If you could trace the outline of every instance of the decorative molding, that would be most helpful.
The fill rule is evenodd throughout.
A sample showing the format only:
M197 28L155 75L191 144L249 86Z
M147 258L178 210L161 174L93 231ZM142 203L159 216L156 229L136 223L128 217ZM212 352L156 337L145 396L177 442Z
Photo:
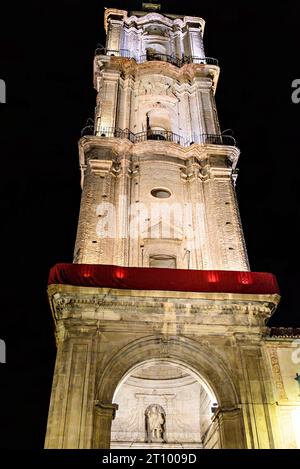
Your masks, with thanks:
M99 91L99 78L106 74L113 73L112 77L123 76L124 78L131 77L137 77L141 78L156 74L176 80L182 85L197 80L197 87L202 87L208 90L212 89L213 93L215 94L217 86L220 70L219 66L208 64L200 64L192 63L186 64L179 68L168 62L158 61L146 61L140 64L133 58L100 55L95 57L94 62L94 88Z
M95 136L86 136L81 138L79 142L80 158L81 164L85 164L88 157L88 153L97 148L110 148L117 155L121 155L131 159L142 156L151 150L151 156L153 157L162 155L162 147L161 143L154 140L148 140L138 143L133 143L126 139L112 138L103 138ZM185 165L187 159L196 157L201 162L211 163L212 159L217 156L230 159L233 166L236 165L241 151L236 147L224 145L198 144L193 144L187 147L182 146L174 142L163 141L163 151L166 156L178 157L182 160L181 164ZM210 166L206 166L207 170L209 171Z
M127 17L127 11L125 10L121 10L113 8L106 8L105 6L104 11L104 27L107 34L108 32L108 24L109 16L112 15L117 15L123 17L126 21Z
M269 351L272 369L275 381L275 384L279 397L280 400L288 400L285 390L283 381L282 377L276 348L270 348Z
M270 330L270 338L300 338L300 328L288 327L271 327Z
M112 420L115 418L116 412L118 409L118 404L115 404L100 402L97 400L95 403L95 409L96 413L100 415L102 418L102 416L112 418Z
M234 295L224 294L220 296L213 294L200 294L193 298L193 292L188 299L187 292L136 291L132 290L98 289L65 286L64 291L56 292L53 284L48 290L54 318L58 328L63 321L64 329L59 334L60 340L65 340L65 329L71 334L87 334L92 336L102 330L130 331L134 323L136 330L143 331L147 328L162 333L166 330L166 307L174 313L168 319L168 327L175 328L178 333L201 334L208 335L212 333L231 335L238 333L249 335L258 334L262 338L265 334L265 323L278 301L276 295L256 295L252 295L253 300L239 299L239 294L234 300ZM168 345L168 338L164 335L161 341L163 354L167 355ZM92 290L90 294L86 290Z

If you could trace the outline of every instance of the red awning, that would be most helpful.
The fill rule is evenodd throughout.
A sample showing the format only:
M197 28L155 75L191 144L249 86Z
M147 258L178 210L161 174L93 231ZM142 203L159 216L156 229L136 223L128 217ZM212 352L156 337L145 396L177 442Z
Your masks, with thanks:
M276 278L273 274L261 272L227 271L195 270L154 268L123 267L110 265L74 264L61 263L54 266L50 271L48 284L60 284L87 287L127 289L140 290L184 291L197 292L230 293L258 294L279 294L279 289Z

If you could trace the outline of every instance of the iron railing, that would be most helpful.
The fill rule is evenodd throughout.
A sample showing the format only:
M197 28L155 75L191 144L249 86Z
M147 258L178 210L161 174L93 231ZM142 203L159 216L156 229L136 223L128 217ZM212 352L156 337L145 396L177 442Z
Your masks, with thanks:
M95 55L102 55L120 57L134 59L138 63L142 63L148 61L161 61L170 63L178 67L191 63L213 65L218 66L218 60L214 58L210 57L184 56L181 58L175 57L177 56L158 53L148 53L144 55L138 56L133 54L130 50L126 49L112 50L101 47L97 47L95 51Z
M128 129L124 129L108 127L102 128L95 130L94 126L93 125L89 125L85 127L84 127L82 131L81 132L81 137L86 136L92 135L100 137L113 138L127 139L134 143L135 143L135 134L133 133Z
M208 144L223 145L236 146L236 141L234 137L229 135L219 134L209 134L205 133L205 134L196 135L195 137L195 141L190 143L190 144L194 143L201 144Z
M236 142L233 136L218 134L204 134L194 135L192 139L185 139L181 136L170 131L158 130L150 129L146 131L134 134L129 129L111 128L113 127L101 128L96 131L93 125L87 125L81 132L81 137L86 136L91 136L91 135L104 138L112 138L127 139L133 143L143 142L149 140L173 142L186 147L194 144L208 144L221 145L236 146Z
M183 146L185 146L185 142L183 138L183 137L170 131L158 130L151 130L153 129L135 134L135 143L138 143L147 140L165 141L177 143Z
M137 57L136 60L138 63L142 63L148 61L161 61L170 63L180 68L182 64L182 60L174 56L158 53L148 53L148 54Z
M188 63L205 64L209 65L213 65L218 66L218 61L216 58L210 57L204 57L204 58L193 56L184 56L182 60L182 65Z
M114 50L106 49L102 47L97 47L95 51L95 55L103 55L128 58L133 58L132 53L129 51L131 50L124 49Z

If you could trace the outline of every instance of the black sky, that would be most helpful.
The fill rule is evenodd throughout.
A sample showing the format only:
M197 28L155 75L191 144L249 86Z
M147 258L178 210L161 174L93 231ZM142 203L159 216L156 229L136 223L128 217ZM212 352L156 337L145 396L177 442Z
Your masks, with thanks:
M104 43L103 20L103 6L132 10L140 8L141 1L56 0L49 2L12 2L1 11L0 52L0 77L7 83L7 105L0 104L1 198L2 233L1 294L0 338L7 343L7 365L0 365L1 392L0 447L39 448L43 446L55 354L52 320L46 294L47 277L50 267L58 262L71 262L79 210L80 194L77 142L87 118L93 116L96 95L92 83L92 65L96 43ZM207 21L204 35L206 55L219 59L221 71L216 97L222 130L232 128L241 152L237 190L251 270L273 272L277 277L282 294L282 301L270 324L300 326L298 302L299 278L298 250L299 242L299 130L300 104L293 104L291 98L291 81L300 77L299 24L300 6L295 2L282 2L273 7L270 2L194 1L162 1L163 11L201 16Z

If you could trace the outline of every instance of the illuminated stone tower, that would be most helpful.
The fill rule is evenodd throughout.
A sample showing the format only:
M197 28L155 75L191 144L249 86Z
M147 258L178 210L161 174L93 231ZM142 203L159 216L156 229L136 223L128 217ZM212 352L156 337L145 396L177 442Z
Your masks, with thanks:
M93 124L84 129L79 144L82 196L73 264L59 264L51 270L48 293L55 322L58 350L47 429L46 448L183 448L269 448L283 445L278 423L280 416L275 405L276 379L272 374L275 348L268 345L266 322L279 302L277 280L270 274L250 272L234 188L239 151L234 138L221 132L214 98L220 69L217 60L205 56L203 44L204 22L202 18L161 13L158 4L146 4L144 11L131 13L115 9L105 9L104 21L107 37L106 46L97 48L94 61L94 86L97 92L97 102Z
M205 57L203 45L204 23L202 18L163 15L153 12L147 14L133 12L129 17L126 11L107 9L105 13L105 27L107 34L107 49L97 49L94 64L94 85L98 93L94 126L84 129L83 134L92 132L94 136L84 136L80 142L81 167L84 174L83 192L74 261L84 263L142 266L163 263L181 268L233 270L249 270L248 262L233 184L235 169L239 155L233 138L221 134L214 97L219 74L218 60Z

